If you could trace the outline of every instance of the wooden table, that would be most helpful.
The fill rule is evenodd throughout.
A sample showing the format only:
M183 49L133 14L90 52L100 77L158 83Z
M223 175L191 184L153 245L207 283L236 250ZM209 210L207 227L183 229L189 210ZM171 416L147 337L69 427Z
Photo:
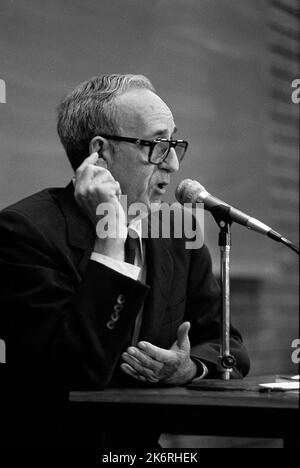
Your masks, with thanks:
M284 447L298 447L299 439L299 393L283 392L273 392L261 393L256 391L230 390L215 391L209 390L194 390L183 387L152 387L150 388L112 388L94 392L70 392L70 410L77 420L82 417L86 423L96 428L100 421L105 421L105 427L114 430L117 424L118 430L132 431L137 428L156 429L163 433L224 436L236 437L279 438L284 440ZM274 381L274 376L270 378L253 378L244 380L252 384L263 381L267 382Z

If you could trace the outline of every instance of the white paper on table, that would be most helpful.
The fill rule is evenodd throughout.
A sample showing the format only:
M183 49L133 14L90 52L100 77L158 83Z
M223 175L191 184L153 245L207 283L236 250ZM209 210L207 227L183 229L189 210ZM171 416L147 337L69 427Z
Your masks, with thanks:
M299 382L295 381L288 381L286 382L277 382L258 384L262 387L270 389L283 390L299 390Z
M298 381L300 380L300 376L298 375L292 375L294 376L288 375L276 375L275 381L277 382L288 381Z

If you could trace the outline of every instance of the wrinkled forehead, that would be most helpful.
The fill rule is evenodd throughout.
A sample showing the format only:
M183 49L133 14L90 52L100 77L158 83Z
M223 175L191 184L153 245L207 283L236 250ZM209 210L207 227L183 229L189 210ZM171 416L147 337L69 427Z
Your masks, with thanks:
M171 111L165 102L157 95L149 90L140 89L136 90L131 90L118 96L114 101L119 131L123 132L125 136L130 136L145 138L149 138L157 134L166 134L168 137L173 131L175 126L173 116Z

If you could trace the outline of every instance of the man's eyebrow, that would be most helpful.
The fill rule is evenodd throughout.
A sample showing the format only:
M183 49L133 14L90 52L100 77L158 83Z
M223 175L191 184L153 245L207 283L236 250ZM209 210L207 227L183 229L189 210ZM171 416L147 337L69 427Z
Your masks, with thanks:
M157 138L162 137L160 138L165 138L167 133L168 133L168 130L166 129L162 130L160 130L156 131L153 135L154 139L155 137ZM171 135L171 137L176 133L178 129L177 128L176 126L175 126L173 131Z

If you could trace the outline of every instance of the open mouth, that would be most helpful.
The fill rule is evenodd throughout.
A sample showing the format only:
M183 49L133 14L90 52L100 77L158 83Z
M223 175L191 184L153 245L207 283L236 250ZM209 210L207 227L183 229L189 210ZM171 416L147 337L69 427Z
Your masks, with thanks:
M164 192L166 188L168 184L169 183L163 182L159 183L158 182L157 186L159 189L160 190L164 190Z

